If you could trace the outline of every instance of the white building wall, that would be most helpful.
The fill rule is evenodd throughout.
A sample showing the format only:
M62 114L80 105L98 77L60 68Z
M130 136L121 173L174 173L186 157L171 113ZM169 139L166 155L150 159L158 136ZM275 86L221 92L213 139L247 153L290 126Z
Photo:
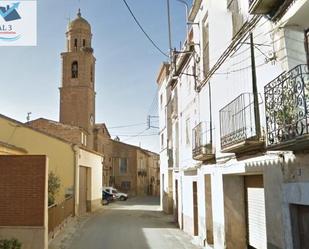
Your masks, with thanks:
M194 89L194 78L187 75L180 75L176 86L178 93L178 115L177 119L179 127L178 143L174 142L177 137L173 126L173 150L176 145L179 152L179 172L173 176L173 186L175 179L179 179L178 220L181 228L183 215L183 230L192 235L193 217L192 183L195 179L198 183L199 239L202 245L206 237L205 192L205 174L211 174L214 248L220 249L226 247L226 231L224 213L224 199L223 174L246 174L246 170L235 157L233 153L221 153L220 113L221 109L240 95L244 93L252 93L252 79L250 41L248 38L240 47L235 49L210 79L208 83L198 93ZM289 70L299 64L307 63L303 43L303 30L288 23L286 27L287 22L275 24L263 17L252 32L255 45L255 58L261 129L262 134L266 135L265 101L264 94L264 86L281 74L284 70ZM203 64L203 54L202 47L203 41L202 28L206 18L209 23L209 60L211 68L229 45L233 37L233 29L232 14L227 8L227 0L203 0L193 23L200 23L192 25L195 50L199 58L197 63L198 83L204 79ZM186 121L190 119L190 131L201 121L212 122L212 128L213 146L215 150L216 163L203 165L192 159L192 132L190 136L190 143L186 143ZM296 183L283 186L283 192L286 203L281 206L285 222L290 221L288 204L296 200L286 200L293 195L291 190L296 188L304 191L308 186ZM278 232L274 237L273 244L281 248L291 248L291 242L286 241L284 246L282 241L283 235ZM252 17L248 15L248 0L239 0L240 9L245 21ZM194 64L193 57L182 72L192 74L191 68ZM252 162L259 160L266 161L272 159L273 155L265 154L262 159L252 158ZM188 172L199 167L198 175L188 176ZM286 237L291 239L291 229L286 224ZM264 186L268 189L266 193L266 203L268 197L273 195L269 186ZM261 173L263 169L259 166L254 173ZM281 218L277 218L272 224L277 224ZM274 217L271 213L265 214L269 217ZM271 221L266 225L271 228ZM270 175L279 173L271 171ZM292 16L289 9L288 14Z
M170 200L169 196L172 192L171 188L172 186L171 179L172 179L171 175L171 171L169 168L169 155L168 150L170 145L168 141L170 136L169 132L171 128L170 126L170 122L168 122L167 117L171 113L168 113L168 106L170 103L170 89L167 85L168 80L166 77L159 85L158 97L159 115L159 123L160 145L160 153L159 151L160 159L160 203L161 209L166 212L170 212Z
M103 157L94 153L81 149L79 151L79 156L78 165L81 166L85 167L90 168L91 174L91 201L100 200L101 200L102 196L102 189L103 183L102 185L103 167Z

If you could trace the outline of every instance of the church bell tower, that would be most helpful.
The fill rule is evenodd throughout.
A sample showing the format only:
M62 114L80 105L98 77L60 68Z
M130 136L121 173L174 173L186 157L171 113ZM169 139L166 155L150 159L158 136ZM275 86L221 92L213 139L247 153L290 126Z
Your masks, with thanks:
M95 58L93 54L93 50L91 44L92 36L90 24L81 16L80 10L79 9L76 19L70 22L66 33L67 45L67 51L61 54L62 60L62 84L60 88L60 122L66 124L80 127L87 131L89 136L88 142L91 143L93 130L95 122Z

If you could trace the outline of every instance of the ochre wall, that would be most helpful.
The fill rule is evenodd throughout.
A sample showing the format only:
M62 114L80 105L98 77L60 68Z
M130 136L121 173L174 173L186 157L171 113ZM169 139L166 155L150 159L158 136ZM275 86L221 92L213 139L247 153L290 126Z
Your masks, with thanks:
M65 193L67 189L73 188L74 182L74 154L70 144L64 142L52 137L36 131L24 125L4 117L0 116L0 140L15 146L23 148L27 150L28 154L37 155L47 155L49 159L49 171L53 171L56 175L60 177L61 181L61 185L60 190L56 197L56 202L59 203L65 200Z

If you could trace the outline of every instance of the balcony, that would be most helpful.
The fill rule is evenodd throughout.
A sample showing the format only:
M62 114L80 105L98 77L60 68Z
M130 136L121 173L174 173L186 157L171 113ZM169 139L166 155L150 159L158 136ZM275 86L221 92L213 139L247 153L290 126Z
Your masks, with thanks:
M256 152L264 149L264 141L260 133L259 123L255 122L255 118L254 97L252 93L243 93L223 108L220 111L220 120L221 142L221 151L224 153L229 153L242 154L250 152Z
M284 1L285 0L249 0L249 13L252 14L268 14L273 11L278 9L280 6Z
M267 134L267 145L268 149L277 150L289 150L296 151L309 149L309 110L309 76L308 65L298 65L290 71L283 73L264 87Z
M283 16L293 3L294 3L298 0L249 0L249 13L252 14L258 14L267 15L271 20L275 21Z
M215 157L214 149L213 148L211 138L211 130L210 123L205 122L201 122L194 128L192 133L193 137L192 146L193 146L192 151L192 155L193 159L200 161L206 161L213 160Z

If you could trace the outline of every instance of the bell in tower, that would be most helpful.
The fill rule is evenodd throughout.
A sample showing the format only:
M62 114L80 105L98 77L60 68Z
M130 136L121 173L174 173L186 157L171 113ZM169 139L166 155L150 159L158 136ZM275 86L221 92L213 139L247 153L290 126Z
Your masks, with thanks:
M92 44L92 38L91 27L87 20L82 17L80 10L79 10L76 18L70 22L66 33L67 45L67 51L61 54L62 60L62 84L60 88L60 122L66 124L81 127L87 132L90 138L91 138L95 121L95 91L94 87L95 75L95 58L93 54Z

